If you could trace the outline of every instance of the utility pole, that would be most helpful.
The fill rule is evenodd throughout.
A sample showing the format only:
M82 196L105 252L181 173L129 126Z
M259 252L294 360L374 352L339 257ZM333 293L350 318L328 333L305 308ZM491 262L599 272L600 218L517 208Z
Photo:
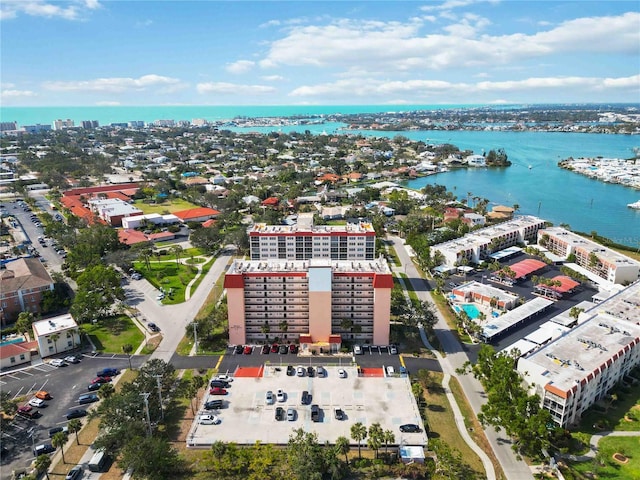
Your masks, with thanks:
M143 399L145 407L145 411L148 429L148 436L151 436L152 432L151 428L151 424L149 412L148 398L150 394L150 393L145 392L143 393L138 394L143 397Z
M193 323L194 331L194 338L195 354L197 355L198 348L197 331L197 323L195 322Z
M157 385L160 404L160 411L162 420L164 420L163 399L162 400L161 387L161 380L163 376L163 375L159 374L158 375L154 375L157 381Z

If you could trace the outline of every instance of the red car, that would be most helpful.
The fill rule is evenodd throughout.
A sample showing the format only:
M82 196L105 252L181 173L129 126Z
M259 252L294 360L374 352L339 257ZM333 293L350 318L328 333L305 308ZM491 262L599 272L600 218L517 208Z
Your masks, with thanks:
M247 355L251 354L253 349L251 346L245 346L244 349L244 354Z
M298 353L298 349L297 345L293 344L290 344L289 347L289 352L292 354L296 354Z
M279 345L277 343L273 343L271 347L271 353L278 353L279 349Z
M209 393L212 395L225 395L227 394L227 390L221 387L214 387L210 389Z
M107 383L112 381L111 377L106 376L104 377L98 377L94 378L91 382L92 384L101 383Z

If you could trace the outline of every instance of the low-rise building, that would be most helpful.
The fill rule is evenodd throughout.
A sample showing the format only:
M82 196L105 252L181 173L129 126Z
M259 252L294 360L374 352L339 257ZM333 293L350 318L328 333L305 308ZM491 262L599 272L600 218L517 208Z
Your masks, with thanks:
M139 216L143 215L142 210L118 198L112 199L97 199L89 201L90 208L94 212L102 219L110 225L115 227L122 226L122 220L125 218Z
M337 349L343 340L384 345L389 343L391 290L393 286L393 277L385 260L381 258L373 261L335 261L328 259L313 259L302 261L271 260L265 261L235 261L227 272L224 283L227 293L230 343L263 342L270 338L279 338L283 341L298 341L304 345L323 345L328 348Z
M0 271L0 321L2 325L16 320L20 312L24 311L36 314L40 312L41 304L44 292L54 290L54 282L42 263L37 258L21 258L5 263Z
M81 342L78 325L70 314L66 314L35 322L32 326L35 340L38 344L38 348L42 357L43 358L77 348Z
M172 213L177 217L183 222L202 222L211 219L217 218L220 214L220 212L214 209L203 207L196 208L179 211Z
M586 270L611 283L621 284L635 282L640 274L640 263L622 254L560 227L552 227L543 229L538 232L538 243L554 254L559 256L566 260L573 254L575 263Z
M24 341L15 343L8 341L3 341L0 345L0 370L16 367L25 364L31 363L31 359L39 357L37 341L32 341L28 342Z

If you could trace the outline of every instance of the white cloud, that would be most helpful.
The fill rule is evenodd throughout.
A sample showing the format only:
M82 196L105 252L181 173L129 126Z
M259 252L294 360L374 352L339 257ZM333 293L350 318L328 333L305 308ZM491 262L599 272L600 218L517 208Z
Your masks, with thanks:
M265 81L275 82L277 81L281 81L285 80L285 78L279 75L269 75L265 76L262 76L261 79Z
M276 88L271 86L259 85L246 85L223 82L209 82L205 83L199 83L196 88L199 94L208 94L212 93L223 94L247 95L258 94L267 94L276 92Z
M29 90L6 89L1 91L0 92L0 98L13 98L30 97L34 97L38 94Z
M121 104L120 102L116 101L99 101L94 105L99 106L120 106Z
M43 83L43 87L48 90L55 91L100 92L120 93L128 91L138 91L147 90L160 87L159 93L169 93L187 87L179 79L152 74L136 78L120 77L104 78L82 81L52 81Z
M144 28L152 25L154 20L148 19L144 20L138 21L134 24L138 28Z
M251 70L255 66L255 62L247 60L240 60L233 63L227 64L224 68L229 72L235 74L240 74L245 73Z
M3 0L0 4L0 19L8 19L15 18L20 14L31 16L51 18L60 18L68 20L77 20L82 19L87 10L94 10L100 8L101 5L98 0L65 0L52 2L45 0Z
M588 54L601 53L640 55L640 12L630 12L617 16L582 18L568 21L550 29L529 35L525 34L493 35L480 33L491 24L486 18L469 14L443 27L440 33L424 34L425 20L413 18L406 23L339 19L323 25L291 27L282 38L272 42L266 56L258 62L262 68L273 68L281 65L326 68L347 68L365 70L379 70L381 65L388 71L396 71L474 67L509 65L519 61L562 53Z

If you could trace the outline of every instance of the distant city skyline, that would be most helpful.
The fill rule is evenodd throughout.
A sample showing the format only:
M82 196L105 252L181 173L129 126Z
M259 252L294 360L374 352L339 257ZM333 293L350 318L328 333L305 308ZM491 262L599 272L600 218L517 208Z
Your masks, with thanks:
M593 103L640 103L640 10L636 1L505 1L487 0L405 1L193 1L3 0L0 4L0 106L201 105L295 105Z

